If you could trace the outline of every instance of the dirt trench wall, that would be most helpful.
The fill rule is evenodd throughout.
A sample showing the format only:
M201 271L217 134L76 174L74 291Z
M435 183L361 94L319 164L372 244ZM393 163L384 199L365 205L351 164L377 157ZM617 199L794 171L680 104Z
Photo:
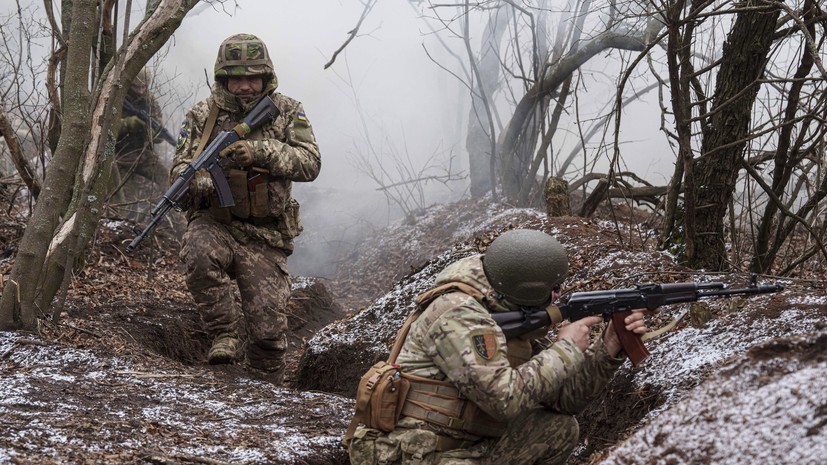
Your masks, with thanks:
M337 322L324 328L311 339L299 363L296 385L299 389L329 392L354 397L361 376L375 363L387 358L396 335L402 324L414 307L414 298L431 287L437 274L448 264L458 259L476 253L470 245L447 252L433 260L420 270L404 278L387 294L372 305L352 318Z

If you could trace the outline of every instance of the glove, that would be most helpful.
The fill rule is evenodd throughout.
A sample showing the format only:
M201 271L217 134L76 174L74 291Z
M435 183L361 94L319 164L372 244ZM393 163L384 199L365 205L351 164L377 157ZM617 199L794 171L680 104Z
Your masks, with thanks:
M245 167L253 164L260 165L264 164L267 160L268 156L263 156L256 151L253 146L254 142L243 140L232 143L220 152L220 156L230 158L242 166Z
M121 124L121 132L134 132L139 131L144 129L146 125L145 125L144 121L137 116L129 116L122 119Z
M189 194L195 199L199 199L207 197L213 193L215 190L210 173L204 169L200 169L195 175L189 186Z

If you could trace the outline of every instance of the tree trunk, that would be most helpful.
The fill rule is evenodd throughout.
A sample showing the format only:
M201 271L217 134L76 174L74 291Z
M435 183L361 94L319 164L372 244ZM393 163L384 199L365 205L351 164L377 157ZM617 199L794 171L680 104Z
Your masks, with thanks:
M794 127L793 121L799 110L801 93L805 83L805 79L815 64L814 58L808 47L803 46L803 53L788 94L783 123L787 123L781 127L778 138L778 144L774 158L774 166L772 184L772 189L778 199L783 199L784 193L795 169L798 160L791 160L791 151L795 152L798 147L791 144ZM771 233L779 210L777 202L769 202L764 210L755 243L755 254L750 267L751 271L758 273L767 273L771 268L776 254L770 254ZM803 16L808 23L808 31L811 37L815 37L815 23L808 21L813 19L814 7L812 0L807 0L804 5ZM807 132L801 131L799 138Z
M685 192L685 203L681 218L684 230L681 238L684 242L684 253L693 255L696 245L693 241L695 236L694 195L695 184L692 163L693 158L691 121L692 115L692 103L690 89L690 79L694 71L691 62L693 34L695 21L687 21L681 32L682 14L685 7L685 1L678 1L668 11L669 30L668 32L667 57L671 90L671 102L675 120L678 148L678 154L675 170L669 186L669 191L665 203L664 221L661 232L661 242L668 247L677 238L674 229L678 216L678 196L681 191Z
M469 115L466 142L469 163L470 193L473 198L480 198L491 190L492 168L491 157L492 140L495 136L489 133L489 129L492 125L489 119L483 99L491 101L499 88L500 78L499 45L513 12L510 6L496 9L492 12L481 41L479 64L479 72L481 83L475 86L472 95L472 103Z
M514 180L522 174L514 172L515 166L511 158L516 156L536 107L553 92L575 71L595 55L609 49L643 51L646 47L646 42L652 37L654 30L660 29L660 23L652 22L646 30L638 34L608 32L583 44L577 49L567 54L545 73L543 77L531 86L514 109L511 119L498 139L498 152L503 159L501 176L504 197L512 201L519 200L520 187Z
M120 116L121 102L126 91L120 82L130 82L149 59L166 42L198 0L161 0L154 9L148 8L147 15L103 72L92 96L88 91L91 46L95 32L90 18L95 18L96 0L75 0L70 11L72 15L69 49L63 86L64 120L58 147L47 171L44 190L26 227L9 281L0 299L0 330L33 329L38 325L34 302L50 303L62 280L61 266L67 274L75 270L65 270L65 263L77 264L97 227L101 214L104 188L107 184L100 174L107 171L113 158L112 121ZM57 228L61 216L72 221ZM73 186L75 198L68 210ZM38 287L38 282L48 282L47 287Z
M0 299L0 330L22 329L33 330L37 327L37 313L34 307L36 287L53 233L70 199L74 178L89 131L89 94L87 85L89 76L91 43L94 35L94 26L89 19L95 17L96 0L74 0L71 12L70 47L66 63L66 80L64 84L64 126L56 151L45 176L44 185L49 187L42 191L22 238L9 280Z
M751 0L744 3L748 7L738 14L727 41L724 45L720 68L718 73L709 127L705 130L702 145L702 156L693 163L692 170L696 177L695 210L686 214L693 215L696 221L696 232L687 231L686 242L695 244L695 249L685 255L690 266L712 270L723 270L728 269L724 230L724 219L728 205L733 197L743 151L749 134L752 107L759 91L758 79L762 76L780 11L779 7L765 0Z
M5 141L9 154L18 174L35 199L39 196L41 189L40 181L35 174L34 170L24 156L15 132L5 113L0 108L0 135Z
M110 180L112 164L115 158L115 144L114 135L118 133L115 121L119 121L122 102L127 89L120 83L131 82L155 52L159 50L180 24L187 13L198 1L171 0L156 4L158 11L148 5L146 15L126 45L120 48L107 65L97 84L90 143L84 155L83 165L76 180L75 195L66 215L76 218L71 228L63 234L57 234L50 245L51 254L47 257L49 266L44 276L40 301L46 311L64 280L64 274L75 272L83 266L85 253L96 231L104 209L104 203L112 184ZM108 109L117 109L114 113Z
M570 204L569 189L568 183L562 178L552 176L547 179L544 189L544 193L547 216L552 217L571 216L572 213Z

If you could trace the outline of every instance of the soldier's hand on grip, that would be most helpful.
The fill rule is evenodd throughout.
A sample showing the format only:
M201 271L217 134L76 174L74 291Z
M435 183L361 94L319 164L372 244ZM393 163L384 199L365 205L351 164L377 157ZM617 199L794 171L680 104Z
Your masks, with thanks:
M220 156L229 158L235 161L242 166L250 166L255 160L253 149L250 142L245 140L241 140L233 143L228 146L220 152Z
M649 311L645 309L635 310L628 316L624 320L626 330L638 335L642 335L646 333L647 329L644 319L644 314L649 313L653 313L659 310L653 311ZM614 357L621 351L622 345L613 323L610 323L604 335L604 344L609 354Z
M124 129L129 132L136 131L142 129L146 126L145 122L137 116L129 116L122 119L122 123L121 124Z
M590 337L591 326L601 323L604 320L599 316L590 316L561 326L558 332L558 339L569 339L584 353L590 344Z

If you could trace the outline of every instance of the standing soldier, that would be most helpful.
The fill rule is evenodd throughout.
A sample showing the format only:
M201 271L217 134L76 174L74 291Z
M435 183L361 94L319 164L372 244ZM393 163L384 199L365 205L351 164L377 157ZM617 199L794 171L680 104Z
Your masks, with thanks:
M390 405L387 397L370 396L369 415L357 415L345 437L353 465L399 464L466 465L489 464L505 465L564 464L579 439L575 416L600 394L623 361L620 342L612 324L591 344L590 327L602 321L601 316L588 317L559 328L557 343L532 355L531 341L521 338L507 339L490 314L518 310L522 307L545 307L559 297L559 287L569 271L565 250L556 239L538 230L511 230L494 240L484 255L475 255L450 264L436 278L436 287L417 298L418 317L403 326L391 357L402 374L390 392L401 392L397 405ZM640 335L646 331L642 313L636 311L626 318L626 328ZM364 377L357 395L357 407L365 404ZM401 414L395 424L382 421L395 413ZM378 391L382 376L369 383Z
M254 131L244 140L233 143L221 152L221 167L227 175L235 206L221 209L209 173L203 170L198 172L189 189L186 203L188 226L183 238L181 257L187 268L187 285L200 311L206 329L214 339L207 358L210 364L233 363L239 356L239 331L246 326L247 338L246 350L247 364L269 381L280 384L284 376L287 322L285 312L291 292L286 259L293 249L293 240L302 231L298 203L291 195L292 182L310 182L318 176L321 166L320 153L310 124L300 103L276 91L278 83L267 48L259 38L250 34L238 34L228 38L220 45L214 71L215 80L209 98L197 104L188 112L180 130L176 153L171 174L173 179L187 167L219 132L233 129L261 99L269 96L279 109L279 114L273 121ZM240 309L233 297L232 280L237 284L241 299Z
M161 133L153 131L148 123L137 114L141 112L158 123L159 127L163 127L160 108L150 89L150 70L146 67L141 70L133 81L124 100L124 107L116 147L116 158L113 173L113 187L121 187L115 195L116 203L136 203L143 199L153 199L163 191L162 187L167 180L169 167L163 163L154 150L154 144L161 141ZM139 219L134 213L127 216L133 219ZM129 211L135 211L134 206L128 206Z

